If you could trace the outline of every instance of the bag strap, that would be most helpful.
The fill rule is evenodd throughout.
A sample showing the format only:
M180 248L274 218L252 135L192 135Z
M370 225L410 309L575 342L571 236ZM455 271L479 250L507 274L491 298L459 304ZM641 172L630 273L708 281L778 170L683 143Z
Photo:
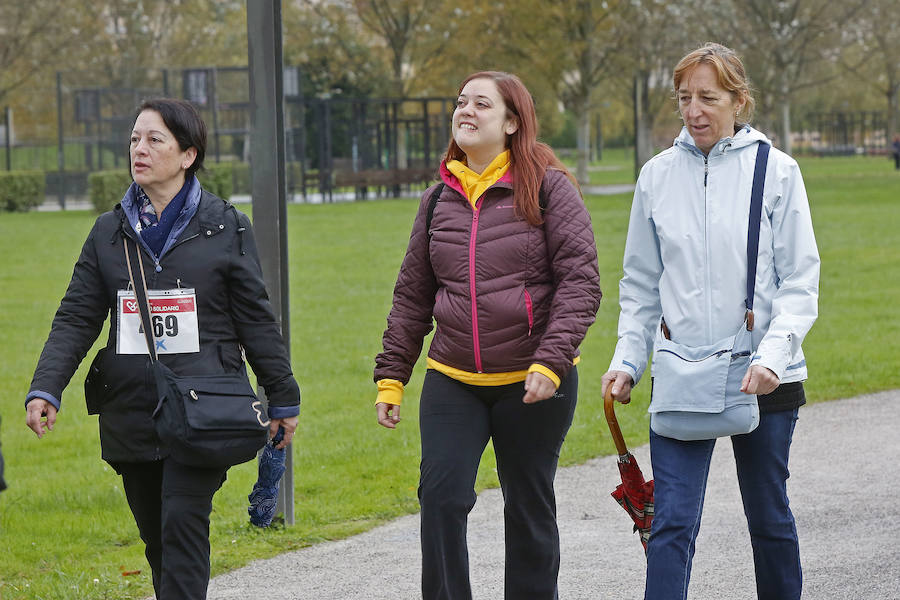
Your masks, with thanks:
M426 232L430 239L431 234L430 229L434 211L445 184L442 181L435 189L431 195L427 209L426 218Z
M147 345L151 363L157 360L157 355L155 349L155 341L153 335L150 314L150 309L144 272L140 249L135 241L134 245L137 255L142 286L139 288L135 282L134 268L131 261L128 246L128 237L123 235L123 248L129 273L129 279L132 288L138 301L138 307L141 318L144 336Z
M753 331L753 306L755 290L755 280L758 258L759 234L760 230L762 201L767 165L767 161L770 145L761 141L758 146L752 186L748 229L747 252L747 265L748 269L746 287L747 295L745 300L747 331Z

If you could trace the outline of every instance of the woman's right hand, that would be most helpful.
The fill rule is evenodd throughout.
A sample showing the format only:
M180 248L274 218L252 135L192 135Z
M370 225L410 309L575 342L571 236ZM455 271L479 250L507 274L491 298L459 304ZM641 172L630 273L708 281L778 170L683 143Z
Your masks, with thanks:
M378 423L383 426L390 429L395 429L397 424L400 421L399 410L401 406L382 402L376 403L376 414Z
M606 397L607 386L612 386L610 392L613 398L617 401L623 404L628 404L631 400L630 395L633 384L633 379L629 374L621 371L611 370L604 374L601 378L601 396Z
M26 405L27 416L26 421L27 426L34 431L40 439L48 431L52 431L57 417L57 409L49 402L41 398L32 398Z

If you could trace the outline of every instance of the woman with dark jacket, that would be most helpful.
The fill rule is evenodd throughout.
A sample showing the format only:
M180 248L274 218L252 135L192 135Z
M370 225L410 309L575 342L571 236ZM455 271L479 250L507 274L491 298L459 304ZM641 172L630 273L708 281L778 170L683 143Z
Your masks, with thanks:
M505 504L506 554L506 599L555 599L560 556L553 483L561 446L576 407L578 348L595 317L601 296L595 243L589 215L576 185L550 148L536 141L537 123L531 95L516 76L498 72L479 72L468 77L461 86L452 120L452 138L440 171L442 182L424 192L396 285L382 351L376 358L377 421L386 428L396 428L403 391L434 319L437 324L420 401L422 455L419 492L423 564L422 589L425 600L471 598L466 541L466 520L476 500L474 485L479 461L489 439L493 441Z
M102 456L122 477L126 496L145 546L157 599L205 598L210 571L209 522L213 496L225 480L227 468L200 468L177 463L160 443L151 416L158 400L148 365L149 357L130 288L124 245L140 247L148 290L168 293L180 305L154 306L156 348L160 361L178 375L212 375L245 371L245 355L268 397L271 433L283 426L285 434L279 448L291 442L298 421L300 394L264 284L249 219L231 205L202 189L194 173L203 166L207 128L193 106L184 100L158 99L142 103L137 112L130 140L131 185L119 205L98 218L83 247L68 288L55 317L26 398L27 424L40 438L55 425L63 391L110 315L109 338L91 366L94 392L87 395L89 413L99 414Z

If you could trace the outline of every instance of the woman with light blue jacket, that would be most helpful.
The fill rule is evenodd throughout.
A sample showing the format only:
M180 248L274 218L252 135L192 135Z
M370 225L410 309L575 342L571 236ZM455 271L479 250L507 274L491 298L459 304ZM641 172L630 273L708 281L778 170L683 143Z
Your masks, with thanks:
M733 51L718 44L708 44L684 56L674 70L674 88L685 127L672 146L649 161L641 171L635 191L624 258L624 276L620 283L620 313L616 351L602 385L618 402L629 403L631 387L641 381L651 353L662 337L693 347L709 345L741 329L746 319L748 218L758 148L769 143L765 135L746 124L754 104L741 60ZM789 449L799 406L806 403L802 383L808 375L801 344L817 316L819 261L806 192L797 162L773 147L765 161L757 266L749 321L751 358L735 393L758 397L759 425L750 433L732 436L737 472L754 553L758 598L799 599L802 579L796 530L786 494ZM646 600L686 599L695 539L699 529L708 470L715 439L681 441L650 430L651 457L655 488L655 514L647 551Z

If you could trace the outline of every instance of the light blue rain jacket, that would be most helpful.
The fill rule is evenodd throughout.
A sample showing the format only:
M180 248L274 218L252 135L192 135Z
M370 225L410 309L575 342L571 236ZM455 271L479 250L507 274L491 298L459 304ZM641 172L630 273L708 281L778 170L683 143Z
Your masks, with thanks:
M746 251L750 196L758 141L768 141L764 134L746 125L733 137L723 138L704 157L685 127L672 146L647 162L642 169L635 189L623 264L625 273L620 283L620 312L617 347L609 369L629 373L637 384L646 369L662 314L675 342L693 346L707 345L734 334L744 319L747 269ZM806 380L807 370L801 344L816 318L820 264L804 184L796 161L773 147L769 153L763 200L754 305L755 326L752 333L753 363L769 368L785 383Z

